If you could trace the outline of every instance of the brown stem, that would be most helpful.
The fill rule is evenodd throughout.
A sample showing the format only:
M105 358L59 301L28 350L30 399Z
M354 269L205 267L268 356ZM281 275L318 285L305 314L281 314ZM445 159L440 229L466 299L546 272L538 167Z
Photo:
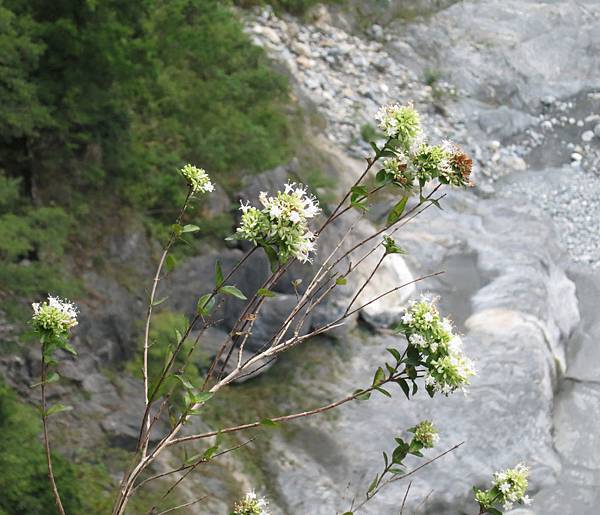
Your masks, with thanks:
M381 265L383 261L387 255L385 250L383 254L370 274L355 294L348 305L345 311L345 315L348 314L352 306L371 280Z
M143 354L143 366L142 371L143 375L145 407L148 408L150 403L149 392L148 362L149 346L149 338L151 322L155 297L159 282L161 278L161 272L168 254L178 235L175 231L172 231L167 244L164 249L158 264L155 274L148 304L144 335ZM140 436L138 440L138 450L140 447L144 456L146 452L147 444L142 444L144 431L149 431L149 418L147 414L149 410L145 409ZM192 189L190 188L177 218L175 224L179 225L186 210L192 194Z
M361 390L329 404L310 410L292 414L271 418L270 420L274 422L286 422L300 418L322 413L328 411L355 399L374 390L376 386L374 386ZM220 434L236 432L253 428L260 426L261 421L226 428L219 431L213 431L201 434L185 436L171 440L168 444L168 446L174 445L185 442L193 441L210 437ZM397 375L391 376L377 385L377 387L381 387L382 385L400 378L403 372Z
M49 479L57 510L60 515L65 515L65 511L63 507L56 483L53 470L51 452L48 431L48 426L47 421L48 417L47 412L46 391L47 369L44 356L44 346L42 346L42 363L41 386L42 421L43 427L43 438Z

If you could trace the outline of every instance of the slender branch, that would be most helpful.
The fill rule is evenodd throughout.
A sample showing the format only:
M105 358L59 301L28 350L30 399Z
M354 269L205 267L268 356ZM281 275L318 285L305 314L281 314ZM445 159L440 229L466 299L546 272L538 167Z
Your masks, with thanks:
M403 499L400 512L400 515L403 515L403 513L405 505L410 489L412 485L412 481L410 481L407 488L404 496Z
M47 465L48 475L57 510L60 515L65 515L65 513L55 480L53 469L47 422L48 417L47 412L46 387L47 373L47 365L44 356L44 347L42 344L42 362L41 385L42 422L43 426L43 436L46 459Z
M370 274L357 291L351 300L347 307L345 311L345 315L348 314L352 306L371 280L381 265L383 261L387 255L387 251L386 253L385 250L383 254Z
M229 449L227 449L216 454L211 458L206 458L202 457L194 462L193 464L184 468L186 469L185 473L174 482L166 491L161 497L159 502L167 498L174 489L185 480L187 476L193 472L199 465L206 463L217 457L234 451L249 444L256 439L252 438ZM150 515L156 509L156 505L150 510Z
M375 385L371 387L361 390L329 404L310 410L282 416L270 418L274 422L286 422L305 417L326 412L337 407L375 390ZM201 434L181 437L172 440L167 444L170 446L185 442L189 442L214 436L219 433L223 434L237 432L257 427L261 425L261 421L249 423L223 429L219 431L213 431ZM403 372L397 375L391 376L377 385L377 387L381 387L382 385L400 378Z
M168 242L163 251L156 270L150 295L148 304L144 335L143 352L143 366L142 370L144 387L144 397L146 412L150 402L149 391L148 357L149 353L149 339L151 322L156 293L165 261L172 246L177 239L178 234L172 229ZM190 187L188 191L186 198L175 222L176 225L179 225L186 210L193 191ZM144 431L149 431L149 418L145 413L143 421L141 435ZM141 445L142 455L145 455L147 448L147 444ZM143 438L138 438L138 445L142 443Z
M355 512L360 509L374 497L385 487L392 483L406 478L414 474L420 470L448 454L454 451L464 444L464 441L448 449L442 453L428 460L416 468L405 474L393 477L384 481L358 505L354 509Z
M210 495L206 495L193 501L188 502L168 509L160 512L156 515L162 515L173 512L173 511L196 504L208 498L209 496Z
M223 455L233 452L252 443L257 437L255 436L233 447L226 449L215 454L208 460L203 457L191 464L187 465L182 465L181 467L166 472L160 473L145 479L135 486L131 492L134 492L148 482L158 479L183 471L196 468L200 464L205 463Z

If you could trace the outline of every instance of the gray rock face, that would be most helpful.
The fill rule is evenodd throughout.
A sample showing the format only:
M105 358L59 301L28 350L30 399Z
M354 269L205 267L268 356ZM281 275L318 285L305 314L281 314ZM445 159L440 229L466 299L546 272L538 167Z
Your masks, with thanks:
M354 155L368 152L352 138L363 120L370 120L377 104L413 99L424 114L424 123L438 138L451 137L470 150L478 162L476 195L457 193L444 200L444 212L429 212L402 231L399 242L410 251L406 262L413 276L442 269L449 271L419 288L442 295L441 309L453 314L480 372L468 397L405 402L397 409L385 398L344 407L333 420L301 422L293 440L276 439L268 465L277 482L275 496L283 513L331 513L349 508L339 501L349 492L363 491L376 471L382 444L421 418L434 418L443 433L440 450L465 439L465 446L429 468L413 482L409 504L414 508L435 488L422 510L434 514L472 513L471 485L486 483L492 471L524 460L532 466L532 492L540 501L520 514L593 513L598 501L598 456L593 417L582 423L584 405L596 413L598 340L597 313L586 308L590 294L580 293L564 270L573 259L588 271L597 264L595 227L599 182L592 174L599 159L594 134L599 106L593 88L599 77L600 11L597 2L481 1L459 2L428 17L386 26L383 36L376 28L366 32L377 41L367 41L346 32L350 24L321 21L317 29L296 24L294 19L281 24L272 15L260 21L279 31L281 44L267 47L272 56L284 55L290 33L303 34L303 55L311 58L307 67L291 54L285 61L300 90L314 101L329 122L329 138ZM360 338L353 332L345 341L351 357L339 380L326 384L332 399L353 390L357 377L365 383L384 357L383 348L398 343L385 337ZM383 493L368 504L365 513L394 514L407 485ZM425 87L417 77L434 68L443 79ZM307 390L320 386L295 376L291 381ZM327 317L335 313L336 298L327 307ZM379 427L376 440L367 438L373 426ZM338 55L353 55L339 66ZM571 166L571 154L579 156Z

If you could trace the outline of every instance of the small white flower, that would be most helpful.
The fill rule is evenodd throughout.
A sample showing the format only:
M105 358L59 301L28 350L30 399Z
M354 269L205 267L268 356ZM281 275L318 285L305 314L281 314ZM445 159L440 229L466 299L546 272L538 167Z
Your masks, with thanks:
M411 325L413 321L413 317L412 313L408 312L407 312L402 316L402 320L404 324Z
M441 323L441 326L443 330L449 333L452 333L453 329L453 325L450 319L446 318L444 318Z
M417 346L422 347L426 346L426 341L423 337L422 335L415 333L416 334L412 334L409 338L410 343Z
M430 312L428 312L424 314L423 318L425 322L430 323L433 321L434 317L432 313Z
M280 206L276 204L272 204L269 209L269 212L272 217L277 218L281 217L283 211Z
M246 213L250 208L251 207L249 202L246 202L245 205L243 200L240 200L240 210L244 213Z
M523 504L528 505L532 504L533 500L527 495L524 495L522 499Z
M504 482L505 483L501 483L498 487L502 493L505 493L509 491L511 487L510 486L508 483Z
M513 506L513 503L509 501L507 501L503 504L503 508L506 510L511 510Z
M294 223L299 223L301 220L300 214L296 211L291 211L289 215L289 220Z

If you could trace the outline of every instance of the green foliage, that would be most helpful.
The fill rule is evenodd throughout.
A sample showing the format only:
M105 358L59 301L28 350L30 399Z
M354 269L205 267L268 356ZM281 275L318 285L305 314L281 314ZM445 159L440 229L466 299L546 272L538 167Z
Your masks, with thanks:
M76 285L64 279L60 265L60 259L63 254L69 231L73 224L71 217L61 207L34 207L22 199L19 192L20 180L9 178L0 172L0 278L1 290L5 293L18 292L25 295L34 296L41 291L48 291L58 294L67 295L76 291Z
M361 126L361 137L365 142L369 143L378 139L382 137L381 133L370 123L366 123Z
M171 219L186 190L175 171L187 161L206 168L211 177L227 189L235 189L243 175L271 168L289 158L291 137L284 107L288 101L286 79L272 70L263 51L250 43L228 0L146 0L116 1L62 0L48 3L42 0L0 0L0 215L0 282L2 290L30 297L49 290L64 295L74 290L65 286L59 266L67 239L92 242L103 214L131 207L151 219L150 227ZM210 238L230 232L230 217L216 217L201 236ZM204 212L199 201L191 217ZM84 236L80 227L88 228Z
M0 453L0 512L12 515L45 515L56 512L54 502L49 486L44 452L38 436L41 430L37 414L34 409L19 402L11 390L0 382ZM110 509L107 497L98 482L106 484L107 477L94 466L75 466L59 455L53 454L53 465L57 483L66 512L75 514L92 513L107 513Z

